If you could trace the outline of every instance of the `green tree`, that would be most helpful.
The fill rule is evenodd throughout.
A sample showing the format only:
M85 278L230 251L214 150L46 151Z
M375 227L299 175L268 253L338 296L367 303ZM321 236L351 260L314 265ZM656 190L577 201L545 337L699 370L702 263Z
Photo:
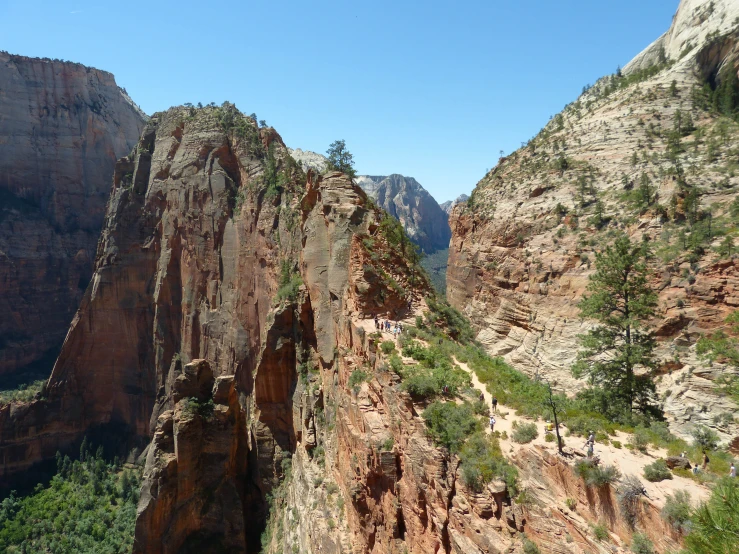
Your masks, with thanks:
M714 488L711 497L696 510L691 519L692 526L691 531L685 539L686 552L690 554L729 554L739 552L739 484L736 479L727 477L719 481Z
M656 295L649 285L647 277L647 260L650 255L647 242L634 245L627 236L622 235L603 251L596 254L596 272L590 279L586 293L579 305L583 317L596 319L598 325L580 338L582 347L573 371L576 377L588 376L592 388L583 398L597 399L600 404L599 409L613 419L621 419L625 411L630 416L634 411L653 416L661 415L655 403L655 387L651 374L655 366L653 355L656 341L646 325L647 320L655 314ZM644 370L637 374L638 367Z
M717 359L739 369L739 350L736 338L739 333L739 311L735 311L726 318L729 334L721 329L708 336L701 337L696 346L696 351L699 356L712 362ZM735 400L739 402L739 379L734 375L727 372L716 381L725 392L732 396Z
M328 161L328 169L336 171L340 171L351 177L352 179L356 177L356 171L354 168L354 164L353 155L348 151L344 140L337 140L332 143L327 151Z
M733 238L729 235L727 235L721 244L718 249L718 253L723 257L728 257L730 258L735 251L735 246Z

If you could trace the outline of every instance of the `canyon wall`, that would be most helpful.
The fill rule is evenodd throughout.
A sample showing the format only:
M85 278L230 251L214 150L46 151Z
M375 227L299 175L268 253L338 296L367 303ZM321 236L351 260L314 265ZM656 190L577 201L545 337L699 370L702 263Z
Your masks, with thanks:
M0 313L0 375L12 373L34 364L42 364L47 375L91 277L97 242L103 224L115 162L135 145L143 127L145 116L118 86L110 73L72 63L23 57L0 52Z
M556 380L564 390L574 392L584 385L569 373L578 349L578 336L593 324L580 318L577 305L595 268L593 254L609 244L620 231L651 244L654 258L650 265L652 285L659 293L658 317L651 323L659 340L658 388L673 431L687 439L696 423L711 426L728 442L739 433L733 417L737 406L719 390L718 378L736 373L732 369L697 358L695 350L696 339L723 326L725 317L739 306L739 268L733 252L721 252L722 241L737 230L737 220L732 207L739 184L732 162L739 140L737 124L711 107L711 97L730 71L736 72L739 5L728 1L705 2L683 0L668 32L618 74L602 79L554 118L527 145L504 159L478 183L468 202L453 209L447 292L449 300L471 318L488 353L499 355L528 374ZM691 190L699 196L699 207L686 214L686 198Z

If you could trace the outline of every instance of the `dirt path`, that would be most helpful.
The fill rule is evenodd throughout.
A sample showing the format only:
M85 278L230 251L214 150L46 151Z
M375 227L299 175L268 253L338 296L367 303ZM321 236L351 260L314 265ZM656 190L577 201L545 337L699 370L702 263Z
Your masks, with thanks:
M710 493L708 489L692 480L673 475L673 479L654 483L645 480L643 476L644 467L659 458L667 457L667 450L650 448L647 455L625 447L631 435L617 431L615 437L610 438L620 441L624 446L618 449L611 445L595 444L595 455L599 456L602 464L616 466L623 475L631 474L639 477L653 502L658 506L664 505L666 494L673 494L679 490L688 490L694 502L707 498ZM511 440L513 422L532 423L532 420L515 415L515 410L499 403L496 418L495 430L507 433L508 439L500 439L501 448L504 454L512 455L522 448L536 445L556 454L556 447L554 442L547 443L544 438L546 423L541 421L534 422L537 427L539 434L535 440L525 445L517 444ZM489 408L492 404L492 396L468 365L454 360L459 367L470 374L473 387L482 392ZM585 448L585 439L573 436L565 437L566 428L560 424L560 432L564 439L566 445L578 451L584 457L586 453ZM488 426L486 432L491 433Z

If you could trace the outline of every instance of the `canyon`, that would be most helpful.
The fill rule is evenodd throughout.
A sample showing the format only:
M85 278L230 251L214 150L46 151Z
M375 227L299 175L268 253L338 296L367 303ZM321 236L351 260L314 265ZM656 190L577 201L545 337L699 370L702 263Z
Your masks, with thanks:
M659 292L659 315L651 323L659 340L658 391L672 431L687 439L698 424L712 427L728 443L739 435L739 427L733 419L737 404L721 391L720 378L737 374L734 368L697 357L695 348L698 338L725 327L724 321L739 305L736 257L719 253L723 235L734 233L737 223L731 211L739 183L732 168L739 137L735 124L709 110L705 101L730 71L736 73L738 4L728 1L706 2L682 1L669 30L616 74L601 79L555 117L528 144L500 161L477 185L469 201L453 209L447 295L451 303L470 317L490 355L500 356L533 377L555 380L563 390L577 391L585 385L569 372L578 351L578 337L593 325L579 316L578 304L595 269L594 256L621 231L636 240L649 240L654 254L650 270L653 287ZM689 187L697 187L702 222L686 223L685 198ZM650 191L649 205L639 205L635 191Z
M326 169L322 155L288 148L277 130L242 113L233 103L176 106L145 118L109 74L77 65L0 54L2 79L16 83L8 113L27 115L2 126L0 163L14 167L0 183L1 256L0 305L21 316L3 332L1 373L21 370L65 337L45 386L31 399L0 403L0 488L31 488L89 441L105 459L120 458L120 469L142 476L132 540L134 554L214 553L367 554L628 553L639 535L662 554L682 548L686 536L660 513L672 495L685 489L696 503L711 495L705 481L683 470L662 481L640 483L646 466L671 454L665 445L637 445L631 428L597 435L597 452L603 469L614 467L621 478L590 484L581 469L589 464L577 419L566 414L564 447L557 449L546 407L528 414L515 394L541 393L543 378L571 396L584 385L570 374L581 334L594 325L580 317L578 305L595 270L595 255L622 233L651 245L650 283L659 295L658 317L650 322L659 340L658 388L671 432L687 439L699 424L715 430L724 445L739 437L735 402L721 389L721 379L737 371L724 363L707 361L696 352L697 339L720 328L739 304L738 262L720 246L737 228L735 159L739 126L706 105L738 60L739 3L683 0L668 32L617 73L588 88L523 148L506 157L480 181L471 196L439 206L415 179L398 175L357 177ZM429 254L450 249L446 304L436 292L408 238ZM440 438L430 414L440 407L469 420L443 419L458 445ZM485 479L470 470L475 448L486 451ZM488 408L502 390L496 430L486 428ZM633 475L640 489L627 509L622 498ZM537 436L527 441L514 438L520 426L533 426ZM24 125L48 130L42 142ZM10 241L20 233L22 249Z

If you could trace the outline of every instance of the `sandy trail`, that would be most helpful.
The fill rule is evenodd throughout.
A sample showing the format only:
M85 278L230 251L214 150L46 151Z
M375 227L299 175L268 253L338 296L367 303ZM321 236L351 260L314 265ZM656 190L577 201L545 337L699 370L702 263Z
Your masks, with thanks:
M688 490L694 502L707 498L711 492L705 487L690 479L673 475L673 479L654 483L645 480L643 476L643 468L659 458L667 457L667 450L650 447L647 454L625 448L630 435L618 431L615 437L610 438L620 441L623 446L619 450L610 444L606 445L596 442L594 450L595 455L599 456L602 465L615 465L623 475L634 475L640 478L649 496L658 507L664 505L666 494L673 494L679 490ZM556 455L557 450L554 442L547 443L544 438L546 423L541 421L535 422L540 435L533 441L525 445L516 444L511 439L513 421L531 423L532 420L515 415L514 410L499 403L496 418L495 431L507 431L508 440L499 439L504 454L512 455L522 448L534 445L541 447ZM492 406L492 396L468 365L457 361L459 367L470 374L473 387L482 392L488 406ZM566 428L560 424L560 432L567 446L572 448L585 457L585 438L572 436L565 438ZM489 426L485 432L490 433ZM569 460L572 464L575 460Z

